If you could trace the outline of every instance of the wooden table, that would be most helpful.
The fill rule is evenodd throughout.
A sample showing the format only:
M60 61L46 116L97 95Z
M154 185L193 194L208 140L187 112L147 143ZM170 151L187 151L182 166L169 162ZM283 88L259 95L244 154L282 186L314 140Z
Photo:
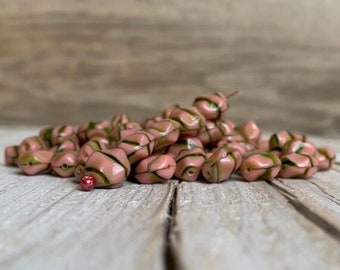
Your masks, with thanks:
M271 181L243 182L236 177L221 184L209 184L202 182L187 183L173 180L163 184L143 185L127 182L119 189L97 189L90 192L82 192L75 180L42 175L30 177L21 174L18 169L1 165L0 174L0 269L150 269L330 269L340 269L340 165L335 165L331 171L318 173L309 180L297 180L276 179ZM8 129L0 128L1 152L8 144L16 144L25 137L37 133L38 129ZM339 140L325 140L314 138L315 144L332 146L340 154Z

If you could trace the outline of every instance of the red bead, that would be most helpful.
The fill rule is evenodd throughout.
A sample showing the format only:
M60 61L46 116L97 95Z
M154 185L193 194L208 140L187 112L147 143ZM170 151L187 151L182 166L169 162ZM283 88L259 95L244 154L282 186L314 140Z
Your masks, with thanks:
M96 181L94 177L89 175L86 175L82 177L80 182L81 186L84 191L90 191L94 188L95 184Z

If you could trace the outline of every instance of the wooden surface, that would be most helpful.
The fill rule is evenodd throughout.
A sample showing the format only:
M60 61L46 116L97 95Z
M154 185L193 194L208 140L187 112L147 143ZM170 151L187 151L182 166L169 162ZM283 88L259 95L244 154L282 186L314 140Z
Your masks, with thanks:
M21 174L17 168L5 167L1 158L0 177L0 269L141 269L187 270L192 269L259 269L264 270L279 269L340 269L340 165L335 165L331 171L319 172L309 180L276 179L271 181L243 182L236 175L230 180L220 184L208 184L201 181L189 183L172 180L164 184L150 185L143 185L127 182L119 189L97 189L87 193L80 190L72 178L64 179L43 175L30 177ZM6 145L19 143L23 139L38 132L38 128L2 129L0 131L0 149L2 153ZM327 140L311 137L310 139L319 145L331 146L340 155L340 140Z
M117 113L129 113L136 121L159 114L164 107L176 103L189 106L196 95L210 91L222 91L227 93L237 89L242 92L233 99L229 117L238 123L250 119L256 120L260 126L270 132L285 128L292 130L331 137L340 137L340 112L339 108L340 92L340 34L340 4L336 1L308 0L249 1L214 0L210 1L188 0L157 1L153 0L97 1L72 0L68 1L18 0L0 0L0 124L10 124L41 125L65 123L79 124L84 121L110 118Z

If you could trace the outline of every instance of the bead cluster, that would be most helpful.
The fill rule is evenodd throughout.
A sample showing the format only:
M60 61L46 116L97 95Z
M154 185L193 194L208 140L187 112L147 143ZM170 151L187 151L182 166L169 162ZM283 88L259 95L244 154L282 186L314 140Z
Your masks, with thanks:
M225 115L229 107L229 100L237 91L227 97L220 93L211 93L196 97L191 108L174 105L164 109L161 116L147 119L142 123L131 122L125 114L115 115L111 121L90 122L82 124L77 128L70 125L61 125L42 129L38 135L26 138L20 144L5 147L5 165L20 167L25 174L32 175L43 173L52 173L62 177L75 177L80 183L82 189L87 191L96 187L117 188L127 179L134 179L143 184L158 183L174 178L185 181L194 181L201 178L211 183L218 183L228 179L237 172L245 181L264 180L277 177L290 178L310 178L316 171L329 169L335 161L335 152L328 148L318 148L303 135L284 130L274 133L267 141L261 138L262 132L253 120L236 126L232 121L226 119Z

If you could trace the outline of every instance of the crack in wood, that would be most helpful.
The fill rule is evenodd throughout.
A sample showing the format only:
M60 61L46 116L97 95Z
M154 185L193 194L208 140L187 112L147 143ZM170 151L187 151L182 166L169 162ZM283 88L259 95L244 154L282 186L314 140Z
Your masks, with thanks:
M288 203L292 205L297 212L310 221L318 227L327 234L334 238L335 239L340 242L340 230L318 215L316 214L307 207L302 203L301 203L295 195L284 189L271 181L265 181L274 188L287 199Z
M177 241L179 238L179 233L177 229L176 231L176 212L177 202L178 188L178 184L174 184L174 191L169 205L168 212L168 217L165 224L166 224L166 229L165 227L166 235L165 249L164 251L165 269L168 270L178 270L182 269L176 250L174 240Z

